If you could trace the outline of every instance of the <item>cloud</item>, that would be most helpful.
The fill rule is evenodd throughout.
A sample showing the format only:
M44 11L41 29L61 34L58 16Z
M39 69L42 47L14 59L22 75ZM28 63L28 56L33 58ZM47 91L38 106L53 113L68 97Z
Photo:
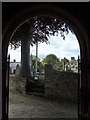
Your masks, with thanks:
M39 46L39 50L38 50L40 55L41 54L43 53L45 56L52 53L53 54L55 54L58 58L62 58L67 57L69 60L73 55L76 59L78 56L79 54L80 56L80 50L78 41L75 35L71 34L70 33L67 37L66 35L66 39L64 41L60 36L56 37L52 37L49 39L50 43L51 44L47 45L44 43L40 44Z
M42 61L46 56L45 54L41 53L41 55L40 53L38 57L41 58Z
M61 35L57 36L51 36L49 39L50 44L47 45L46 43L40 43L38 46L38 55L41 59L45 58L48 54L54 54L59 58L61 59L65 57L69 59L73 56L74 57L77 59L78 55L80 55L80 50L78 41L75 35L70 32L66 37L64 41L60 36ZM20 56L21 58L20 52L20 48L16 50L11 51L13 50L9 50L9 51L11 54L11 59L17 59L15 60L20 61ZM30 54L33 53L31 54L36 55L36 45L32 46L34 47L30 47Z
M16 59L16 62L20 62L21 60L21 47L20 47L15 50L11 49L9 45L8 50L8 54L10 54L10 61L14 61L12 60Z
M8 54L10 54L10 61L13 61L15 58L17 63L18 62L21 61L21 56L20 52L19 52L16 50L10 50L9 49Z

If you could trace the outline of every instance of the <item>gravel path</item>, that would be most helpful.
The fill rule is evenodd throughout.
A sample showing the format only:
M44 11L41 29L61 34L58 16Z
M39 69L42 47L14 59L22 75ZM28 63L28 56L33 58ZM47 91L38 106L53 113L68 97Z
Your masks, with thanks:
M71 103L66 103L62 101L58 102L53 100L47 99L46 98L32 95L27 95L18 93L14 93L10 92L9 110L9 118L78 118L78 109L77 104Z

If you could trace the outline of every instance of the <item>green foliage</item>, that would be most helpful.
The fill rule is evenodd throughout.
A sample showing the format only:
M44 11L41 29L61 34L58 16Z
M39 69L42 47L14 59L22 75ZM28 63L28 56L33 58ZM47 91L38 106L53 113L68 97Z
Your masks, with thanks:
M63 65L61 61L58 62L52 67L57 70L62 70L63 69Z
M47 64L46 59L43 59L41 62L42 65L45 66Z
M15 30L14 34L11 39L10 43L11 47L12 48L16 49L17 48L21 45L21 40L30 39L30 44L32 45L37 43L37 41L40 42L44 42L49 43L48 38L49 37L52 35L54 36L60 34L63 39L65 39L65 34L68 34L70 29L72 31L68 25L61 21L55 18L54 18L47 16L36 16L24 23L19 27Z
M58 57L57 59L57 56L53 54L49 54L49 56L48 54L44 60L42 60L42 63L44 67L46 64L51 65L54 69L58 70L62 70L63 64L59 59Z
M40 58L38 56L37 60L38 58L37 67L37 73L38 71L40 75L41 74L43 69L43 65L40 61ZM32 57L32 71L35 72L35 68L36 60L36 56L34 55L30 56Z
M65 64L66 64L70 61L68 59L64 57L64 59L61 59L61 62L58 57L57 59L57 56L53 54L51 54L47 55L41 62L39 57L38 59L38 71L41 76L45 68L45 65L49 65L52 66L53 69L60 71L64 71ZM36 56L34 55L32 55L32 61L33 71L35 71L35 66ZM66 71L69 72L73 72L71 69L67 68Z
M57 56L53 54L49 54L49 56L48 54L44 60L42 60L42 62L43 66L48 65L52 66L53 68L59 71L65 71L65 66L69 61L68 59L64 57L65 58L61 59L61 62L58 57L57 59ZM68 70L69 72L73 72L68 68L66 68L66 70Z
M30 56L32 57L32 66L35 66L36 58L36 56L34 55ZM38 59L38 66L40 63L40 58L38 56L37 61Z
M59 63L59 59L57 58L58 57L53 54L49 54L49 56L48 54L44 60L47 64L49 64L53 66L53 65L57 64L58 61Z

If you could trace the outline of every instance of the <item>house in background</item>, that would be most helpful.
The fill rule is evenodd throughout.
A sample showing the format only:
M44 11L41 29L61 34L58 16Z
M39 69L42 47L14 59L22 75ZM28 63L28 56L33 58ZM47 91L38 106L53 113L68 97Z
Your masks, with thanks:
M75 57L71 57L71 60L69 60L65 63L64 64L65 66L61 69L65 71L70 70L73 72L78 73L78 60L75 59ZM21 63L22 62L16 62L15 58L12 63L11 61L10 64L10 74L15 74L16 72L16 68L17 70L18 72L19 67L20 69ZM30 59L30 61L30 68L32 65L31 66L32 63Z
M16 68L21 66L21 62L16 62L15 58L13 62L10 62L10 74L15 74Z
M76 73L78 73L78 60L75 60L75 57L71 57L71 61L70 59L67 63L66 61L65 67L65 71L70 70Z

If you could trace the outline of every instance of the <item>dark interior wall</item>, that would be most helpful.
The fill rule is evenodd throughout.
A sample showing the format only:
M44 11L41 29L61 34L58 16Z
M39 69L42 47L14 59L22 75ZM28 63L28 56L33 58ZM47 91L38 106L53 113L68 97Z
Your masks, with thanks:
M44 5L47 6L51 5L51 8L53 5L53 8L56 7L60 8L64 10L65 10L72 15L73 19L76 18L77 22L78 20L81 25L82 23L82 25L86 31L86 32L89 38L89 30L90 32L89 28L90 29L89 25L90 27L89 23L90 25L89 20L90 22L89 17L89 12L90 6L89 8L89 3L73 2L61 2L57 3L53 2L41 2L43 3L39 2L6 2L2 4L2 24L3 22L2 26L3 30L5 27L12 18L16 15L17 15L18 11L20 14L20 10L21 12L29 8L32 8L33 6L42 5L40 6ZM79 40L80 43L80 47L81 45L82 47L81 53L82 51L84 52L86 51L87 53L87 50L82 50L85 49L85 44L89 45L88 46L89 52L90 50L90 45L89 47L90 42L89 39L87 43L83 42L80 42L81 40L83 39ZM78 34L77 36L79 37ZM84 35L84 32L83 33ZM81 54L82 56L82 53Z
M12 2L4 2L2 5L2 11L3 17L2 15L3 25L3 29L6 23L7 24L10 19L19 11L32 7L34 5L38 5L42 4L46 5L44 4L56 6L60 8L62 8L66 10L72 14L72 15L76 17L77 20L78 18L78 22L79 21L84 25L88 32L89 28L89 12L90 6L89 8L89 3L81 3L77 2L79 3L74 2L76 3L70 2L60 2L58 3L52 2L45 3L41 2L43 3L36 2L38 3L34 2L36 3L31 2L27 3L29 2L14 2L16 3Z

